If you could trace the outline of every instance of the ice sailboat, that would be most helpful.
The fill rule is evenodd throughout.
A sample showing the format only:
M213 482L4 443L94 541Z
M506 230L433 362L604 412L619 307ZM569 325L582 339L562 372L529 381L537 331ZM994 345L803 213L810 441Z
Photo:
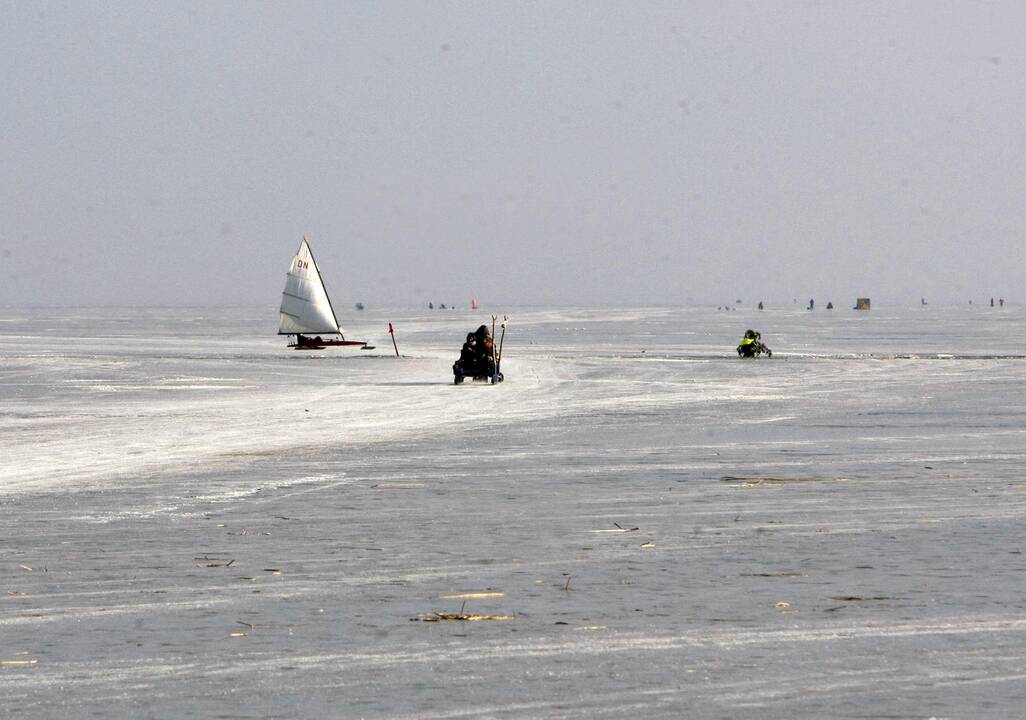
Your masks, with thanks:
M279 335L295 336L295 341L287 346L297 349L321 349L334 346L357 346L368 348L365 341L346 340L339 324L306 237L304 237L287 273L280 309ZM324 340L323 335L336 336Z

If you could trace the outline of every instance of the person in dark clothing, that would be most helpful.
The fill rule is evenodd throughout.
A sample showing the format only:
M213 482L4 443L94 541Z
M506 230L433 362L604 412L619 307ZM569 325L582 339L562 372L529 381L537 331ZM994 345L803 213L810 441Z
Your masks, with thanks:
M491 367L494 363L493 353L494 345L492 338L486 325L482 325L475 331L476 347L480 362L482 367Z
M483 354L486 352L490 355L492 344L492 339L486 325L481 325L474 333L477 343L478 351Z
M468 333L465 343L462 348L459 362L466 372L470 373L479 363L479 354L477 350L476 335L473 333Z

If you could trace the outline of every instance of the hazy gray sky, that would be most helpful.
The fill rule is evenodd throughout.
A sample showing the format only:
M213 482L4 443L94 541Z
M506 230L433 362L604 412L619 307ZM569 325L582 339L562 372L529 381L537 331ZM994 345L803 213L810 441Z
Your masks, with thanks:
M857 294L906 302L1026 297L1026 4L1019 2L465 2L0 2L0 191L0 304L277 304L292 254L306 233L337 305L441 302L614 304L830 299L847 306Z

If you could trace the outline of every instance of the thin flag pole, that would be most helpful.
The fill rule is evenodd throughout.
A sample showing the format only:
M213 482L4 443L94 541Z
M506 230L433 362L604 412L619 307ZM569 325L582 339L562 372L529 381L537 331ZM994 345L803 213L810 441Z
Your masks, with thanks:
M396 355L398 357L400 357L395 338L394 330L393 326L390 321L388 324L388 331L392 339L393 345L395 349Z

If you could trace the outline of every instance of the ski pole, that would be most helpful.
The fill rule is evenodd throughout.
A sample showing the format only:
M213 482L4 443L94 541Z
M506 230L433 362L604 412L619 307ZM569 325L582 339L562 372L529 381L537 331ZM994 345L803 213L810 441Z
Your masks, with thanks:
M503 321L501 324L501 330L500 341L498 346L497 365L501 362L501 358L505 333L508 319L508 316L504 316Z
M496 345L496 321L500 317L497 315L491 315L491 386L499 382L499 356L495 353L498 349Z
M394 348L395 348L396 356L400 357L395 338L393 325L390 321L388 324L388 331L391 336Z
M493 380L501 380L502 376L501 371L501 357L508 316L505 316L501 325L501 334L498 349L498 353L495 362L495 374Z
M497 318L497 315L492 315L492 330L491 334L492 342L492 354L493 364L497 362L496 350L496 346L494 341L495 331L495 326Z

